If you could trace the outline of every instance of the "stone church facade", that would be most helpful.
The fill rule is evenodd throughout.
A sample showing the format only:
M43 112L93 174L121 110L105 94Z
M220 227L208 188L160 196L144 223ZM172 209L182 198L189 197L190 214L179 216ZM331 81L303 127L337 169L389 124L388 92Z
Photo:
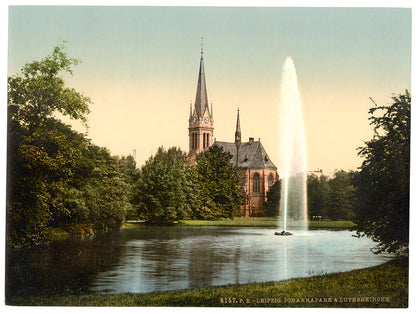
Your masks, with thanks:
M197 155L201 153L210 146L215 145L221 147L232 155L230 163L237 166L241 183L244 189L246 196L244 203L240 207L240 215L245 217L260 216L264 216L264 206L266 199L266 194L275 181L279 179L277 168L270 159L260 140L256 141L250 137L248 142L242 142L239 112L237 114L237 122L234 142L228 142L218 141L213 138L214 124L212 105L209 109L206 85L203 55L201 50L201 55L196 96L194 106L190 105L189 128L189 150L188 155L191 160L195 161Z

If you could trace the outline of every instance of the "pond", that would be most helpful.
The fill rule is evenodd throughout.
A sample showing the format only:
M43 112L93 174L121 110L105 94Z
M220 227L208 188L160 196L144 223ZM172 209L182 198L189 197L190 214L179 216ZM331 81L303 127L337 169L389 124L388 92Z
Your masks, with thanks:
M299 277L305 277L335 272L345 271L377 265L387 261L392 255L375 255L370 250L376 244L367 238L355 238L350 231L311 230L307 231L294 230L295 236L274 236L275 228L207 227L139 227L98 235L94 239L80 240L70 240L55 242L49 247L13 251L8 253L6 278L6 291L8 296L20 296L54 294L113 293L133 292L138 293L256 282L276 281Z

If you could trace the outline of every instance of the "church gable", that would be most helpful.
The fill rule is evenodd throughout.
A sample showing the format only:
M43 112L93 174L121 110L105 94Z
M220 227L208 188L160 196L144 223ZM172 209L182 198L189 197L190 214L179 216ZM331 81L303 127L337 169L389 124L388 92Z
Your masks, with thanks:
M260 141L253 141L251 138L249 142L243 142L239 148L238 153L238 167L241 168L264 170L263 169L277 170L277 168L270 159L268 155ZM221 147L232 155L232 159L230 161L232 164L237 165L237 149L235 143L231 142L219 142L217 141L213 144Z

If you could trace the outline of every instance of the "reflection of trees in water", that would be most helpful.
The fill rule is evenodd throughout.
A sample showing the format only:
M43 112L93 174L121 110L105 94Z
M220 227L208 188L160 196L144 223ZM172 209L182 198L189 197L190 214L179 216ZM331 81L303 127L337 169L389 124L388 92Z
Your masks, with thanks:
M188 282L189 288L207 287L212 284L213 277L213 273L217 271L214 267L214 265L218 266L218 263L216 263L216 256L214 251L212 247L212 241L208 240L202 240L200 241L196 241L192 242L189 253L187 269L188 271Z
M145 240L141 248L140 258L143 264L149 265L150 270L141 273L143 280L149 284L155 285L156 290L164 290L172 288L170 286L174 280L177 284L182 281L183 288L206 287L210 285L212 281L212 273L211 269L215 266L215 255L212 249L212 242L204 236L204 231L200 229L188 228L159 227L155 229L150 228L145 231ZM207 235L212 233L207 232Z
M173 281L180 281L183 276L183 271L184 263L182 262L184 251L180 246L177 240L168 237L163 239L159 240L155 240L145 241L140 256L143 263L148 265L147 269L148 270L142 273L145 282L153 282L157 287L162 288L169 286L169 283Z
M236 241L230 228L158 227L139 227L98 235L94 239L61 241L53 243L48 247L8 252L7 261L7 280L6 291L8 296L83 294L89 292L151 291L201 287L226 284L231 281L244 282L247 276L254 276L253 271L245 272L247 261L253 265L259 262L252 261L262 258L254 254L247 255ZM241 237L237 231L236 236Z
M145 232L145 240L140 247L140 257L143 265L147 265L150 269L140 273L142 280L150 285L155 285L154 290L178 289L178 286L171 287L173 281L176 281L175 285L179 285L183 288L189 288L208 287L212 285L222 284L225 278L229 278L229 274L224 275L222 272L232 262L235 266L235 274L238 283L239 273L239 267L240 249L231 247L224 248L224 246L218 244L224 231L218 230L214 237L211 228L188 228L156 227L156 229L148 228Z
M29 249L13 250L8 250L6 264L6 297L35 295L70 294L79 294L87 292L92 278L97 270L103 270L109 268L119 259L120 251L119 232L112 232L98 235L93 239L83 240L77 239L53 242L47 247L41 247Z
M230 278L235 278L235 283L239 283L240 277L240 264L241 248L237 247L225 247L217 243L222 238L215 237L211 237L207 239L202 238L198 241L193 241L190 250L188 261L188 284L189 288L209 287L213 285L219 285L224 284L230 280ZM223 273L225 269L230 269L229 264L234 265L233 270L234 274L225 274Z

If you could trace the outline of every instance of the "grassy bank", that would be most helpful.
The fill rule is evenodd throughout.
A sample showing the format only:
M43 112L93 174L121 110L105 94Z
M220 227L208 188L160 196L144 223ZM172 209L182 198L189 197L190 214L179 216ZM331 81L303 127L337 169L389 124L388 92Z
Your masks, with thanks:
M282 229L279 225L279 219L275 217L252 217L248 218L244 217L235 217L234 219L208 220L179 220L176 225L193 226L219 226L242 227L270 227L278 229ZM74 224L73 226L62 228L51 228L50 233L50 241L69 239L70 238L81 238L90 236L94 234L93 230L90 226L78 225ZM354 225L353 222L344 220L323 220L321 221L309 221L309 229L349 229ZM127 221L122 224L121 228L132 228L140 226L142 227L146 225L144 221ZM299 227L297 222L288 221L288 229L295 229Z
M233 219L225 219L212 221L206 220L183 220L179 221L179 224L191 226L223 226L246 227L272 227L279 228L279 219L274 217L252 217L248 218L242 217L236 217ZM309 221L309 229L349 229L354 225L353 222L344 220L323 220L321 221L315 220L313 221ZM288 228L294 228L298 227L298 222L288 221Z
M408 263L396 260L374 267L348 272L317 276L308 278L292 279L287 281L224 286L205 289L198 289L142 294L94 295L55 297L51 296L47 297L14 298L7 303L14 305L70 306L195 306L218 307L370 307L384 307L395 308L407 307L408 301Z

